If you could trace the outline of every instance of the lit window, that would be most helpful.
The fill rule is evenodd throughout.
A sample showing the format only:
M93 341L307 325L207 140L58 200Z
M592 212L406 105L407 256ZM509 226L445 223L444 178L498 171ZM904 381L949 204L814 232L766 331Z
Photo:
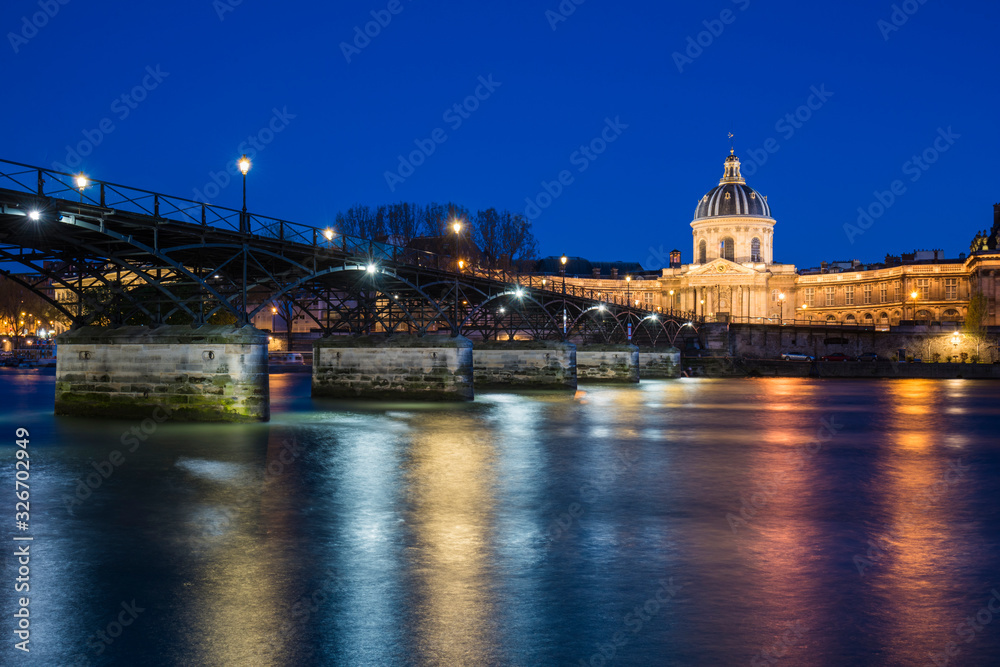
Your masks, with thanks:
M825 287L825 306L835 306L835 287L831 286Z
M720 257L730 261L734 261L735 257L734 241L732 237L724 237L720 243Z
M814 306L815 293L815 289L811 287L805 289L805 303L809 308Z
M845 286L845 305L851 306L854 305L854 298L855 288L853 285Z
M872 285L863 285L863 304L871 304L872 300Z
M956 300L958 297L958 278L947 278L945 281L945 296L946 300Z

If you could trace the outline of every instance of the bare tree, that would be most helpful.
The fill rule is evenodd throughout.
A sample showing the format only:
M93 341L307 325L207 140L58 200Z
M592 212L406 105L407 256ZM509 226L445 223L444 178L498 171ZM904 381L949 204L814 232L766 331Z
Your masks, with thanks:
M478 211L476 215L475 233L474 238L477 245L482 252L488 265L492 268L496 267L503 252L502 214L498 213L494 207L484 210Z
M531 223L522 214L512 214L508 211L504 211L500 216L501 242L501 253L507 255L512 262L530 259L534 259L537 254L537 242L531 230Z
M398 203L389 206L386 213L386 226L390 237L390 241L396 245L405 246L418 235L420 224L418 217L418 206L407 203Z

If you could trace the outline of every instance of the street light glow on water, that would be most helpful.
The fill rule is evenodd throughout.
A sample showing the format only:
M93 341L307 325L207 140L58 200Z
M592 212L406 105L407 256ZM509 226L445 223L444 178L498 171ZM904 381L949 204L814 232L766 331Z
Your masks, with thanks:
M481 393L469 404L355 403L311 399L308 375L271 375L272 421L267 424L177 424L150 419L149 429L127 422L60 419L52 416L53 376L10 370L3 377L4 429L29 428L32 466L31 658L39 664L325 664L336 665L623 664L925 664L949 656L961 664L989 664L1000 651L1000 630L988 609L1000 585L999 514L995 501L1000 385L959 380L681 379L622 386L582 385L577 392ZM13 475L14 443L3 442L3 474ZM3 647L3 664L15 664L11 642ZM16 577L16 563L7 557L3 576Z

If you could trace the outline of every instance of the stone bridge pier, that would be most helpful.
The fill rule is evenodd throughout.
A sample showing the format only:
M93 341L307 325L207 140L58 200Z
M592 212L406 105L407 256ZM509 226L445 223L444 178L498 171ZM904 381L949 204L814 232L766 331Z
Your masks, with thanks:
M198 328L187 326L163 326L155 328L132 326L118 328L84 327L61 334L55 339L58 346L56 375L55 414L71 416L132 419L144 419L156 412L159 421L165 412L168 419L179 421L253 422L269 420L269 395L266 334L250 326L205 325Z

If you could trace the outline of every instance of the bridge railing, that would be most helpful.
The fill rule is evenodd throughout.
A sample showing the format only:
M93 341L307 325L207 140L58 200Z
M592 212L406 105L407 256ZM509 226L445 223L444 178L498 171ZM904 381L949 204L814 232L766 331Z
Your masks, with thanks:
M249 234L257 237L324 247L351 255L366 257L373 261L394 261L416 266L461 272L557 294L589 299L632 308L625 294L598 291L572 284L563 285L562 278L517 274L506 270L467 265L459 270L458 258L337 233L326 236L327 230L303 224L197 201L87 177L0 159L0 186L42 198L58 198L102 208L145 215L166 220ZM648 305L634 310L652 312Z

